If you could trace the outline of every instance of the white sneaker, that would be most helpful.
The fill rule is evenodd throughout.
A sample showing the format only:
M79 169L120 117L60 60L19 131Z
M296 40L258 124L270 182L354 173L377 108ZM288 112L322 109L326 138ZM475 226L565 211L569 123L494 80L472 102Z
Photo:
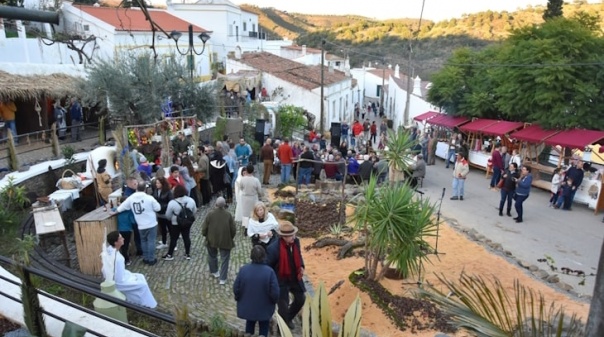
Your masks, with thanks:
M176 246L174 249L174 251L177 251L178 250Z
M218 272L214 273L211 274L216 278L219 278L220 277L220 273Z
M157 248L155 249L164 249L170 247L166 244L161 243L155 247Z
M225 285L227 281L225 280L220 280L219 283L221 285Z

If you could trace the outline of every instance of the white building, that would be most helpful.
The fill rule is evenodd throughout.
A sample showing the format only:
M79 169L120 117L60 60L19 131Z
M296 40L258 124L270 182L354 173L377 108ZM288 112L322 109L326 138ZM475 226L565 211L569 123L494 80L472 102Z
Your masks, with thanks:
M279 55L279 48L284 45L291 45L291 41L281 40L266 40L265 35L260 29L257 15L242 9L229 0L187 0L173 1L167 0L167 10L172 14L187 21L212 30L212 37L208 43L211 47L213 53L208 55L212 58L211 62L225 62L228 54L232 52L239 54L249 51L267 51Z
M254 53L243 53L240 58L230 56L227 61L227 73L235 73L242 70L257 70L262 72L262 84L272 101L282 104L289 104L302 107L315 116L316 126L320 126L321 97L320 93L321 87L321 67L317 65L311 66L304 65L288 59L265 52L258 52ZM332 122L351 121L353 117L354 104L353 97L356 93L354 80L340 71L324 69L324 115L325 129L329 130Z
M389 80L388 90L384 104L386 117L393 120L393 127L416 125L413 118L428 111L438 111L439 109L426 101L425 99L431 83L426 81L422 81L418 76L409 83L410 78L404 74L400 74L398 66L396 66L395 71L391 73ZM409 114L406 120L404 115L407 99L407 92L408 84L411 91L409 98ZM422 125L418 125L421 130Z
M84 37L95 37L94 51L90 51L90 56L111 59L123 53L149 52L149 47L153 44L153 34L151 25L146 19L143 12L137 8L117 8L101 7L73 4L65 2L62 9L64 19L59 27L61 31L80 35ZM190 23L175 16L164 10L149 9L150 16L156 24L168 34L173 31L182 32L178 45L181 51L188 56L183 56L189 63L188 54L189 47L188 28ZM206 43L205 50L201 40L197 36L203 32L208 34L212 32L199 26L193 25L194 43L194 49L198 53L204 50L202 56L193 54L194 76L202 76L208 78L212 75L208 56L211 52L211 48ZM175 54L179 54L175 41L158 30L155 34L155 49L159 57Z
M298 45L292 45L290 46L282 46L280 49L280 56L306 65L321 65L321 49L310 48L305 45L300 46ZM348 59L333 54L325 53L324 58L324 66L335 69L343 72L349 75L350 67Z

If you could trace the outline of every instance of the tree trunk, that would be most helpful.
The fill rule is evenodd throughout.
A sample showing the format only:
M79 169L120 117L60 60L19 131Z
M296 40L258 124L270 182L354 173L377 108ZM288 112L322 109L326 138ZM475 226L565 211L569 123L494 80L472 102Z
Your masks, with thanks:
M597 274L595 282L595 287L593 296L591 303L586 329L586 337L599 337L604 336L604 241L603 241L597 270Z

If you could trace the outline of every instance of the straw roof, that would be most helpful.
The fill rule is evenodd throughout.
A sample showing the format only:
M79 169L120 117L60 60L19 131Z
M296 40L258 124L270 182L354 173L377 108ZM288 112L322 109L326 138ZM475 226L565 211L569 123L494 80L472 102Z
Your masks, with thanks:
M77 94L78 88L79 78L74 77L62 74L38 75L27 76L10 74L0 70L0 100L27 100L41 97L45 95L52 97L60 97L70 95Z

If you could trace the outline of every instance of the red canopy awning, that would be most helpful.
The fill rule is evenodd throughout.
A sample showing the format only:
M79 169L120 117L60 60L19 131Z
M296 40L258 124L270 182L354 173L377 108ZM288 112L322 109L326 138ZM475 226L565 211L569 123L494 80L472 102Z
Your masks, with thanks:
M441 114L440 116L436 116L428 120L427 119L427 123L438 126L446 127L447 128L453 128L461 125L468 122L469 120L467 117L459 116L458 117L452 116L445 114Z
M491 125L495 124L499 122L499 120L487 119L475 119L475 120L460 127L460 130L466 132L480 132L485 128Z
M546 144L554 146L558 145L563 147L567 147L573 149L583 149L587 146L597 143L604 144L604 132L602 131L579 129L573 129L571 130L562 131L551 137L545 140Z
M523 129L515 132L510 135L511 138L521 141L532 143L536 143L538 144L560 132L559 130L546 130L542 129L539 125L534 124Z
M440 115L441 115L441 113L433 111L429 111L412 118L417 121L422 122L437 116Z
M493 135L502 137L507 134L523 127L524 123L520 122L500 121L499 122L488 126L482 129L481 133L489 135Z

